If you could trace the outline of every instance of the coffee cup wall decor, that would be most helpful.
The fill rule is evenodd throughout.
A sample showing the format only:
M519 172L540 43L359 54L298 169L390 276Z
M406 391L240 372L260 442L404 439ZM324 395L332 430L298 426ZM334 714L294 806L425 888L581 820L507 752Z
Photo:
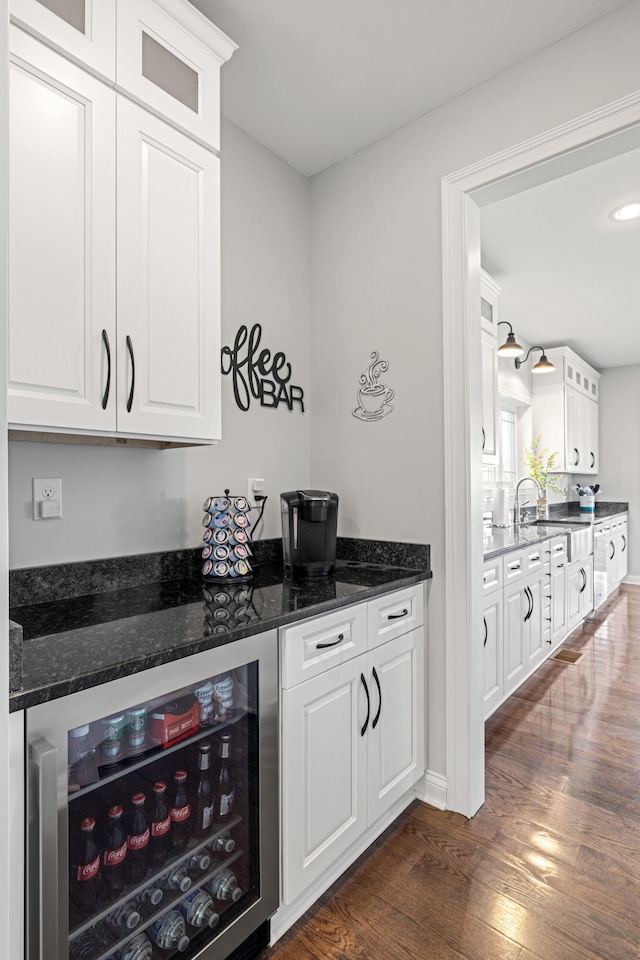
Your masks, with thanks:
M364 421L376 421L380 420L392 412L394 408L391 402L395 395L395 391L380 380L381 375L388 370L389 365L386 360L380 360L378 352L374 350L371 354L371 362L365 372L359 376L360 387L357 393L358 406L352 411L353 416Z

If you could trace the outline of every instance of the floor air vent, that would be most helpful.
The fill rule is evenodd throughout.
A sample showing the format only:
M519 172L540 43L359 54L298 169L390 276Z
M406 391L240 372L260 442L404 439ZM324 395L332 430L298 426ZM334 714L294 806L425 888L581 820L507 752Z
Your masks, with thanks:
M581 652L569 650L560 650L553 655L550 659L570 664L577 664L584 658L585 654Z

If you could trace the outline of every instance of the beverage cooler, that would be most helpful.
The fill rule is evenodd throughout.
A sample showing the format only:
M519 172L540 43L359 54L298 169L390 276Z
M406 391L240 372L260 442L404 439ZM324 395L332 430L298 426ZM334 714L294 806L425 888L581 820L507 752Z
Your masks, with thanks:
M231 643L27 710L28 885L27 938L29 960L163 960L175 957L221 960L237 950L250 956L252 938L257 946L268 930L266 922L278 906L277 639L274 631Z

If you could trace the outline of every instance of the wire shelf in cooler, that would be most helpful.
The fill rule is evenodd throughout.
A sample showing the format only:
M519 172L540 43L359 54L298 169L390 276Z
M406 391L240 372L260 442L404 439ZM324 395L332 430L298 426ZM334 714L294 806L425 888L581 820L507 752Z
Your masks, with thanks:
M100 779L79 789L68 792L69 801L71 802L107 785L116 781L123 776L131 774L162 758L168 757L184 748L209 736L216 735L240 722L250 711L238 710L237 715L232 716L229 720L210 726L198 728L195 732L167 747L159 746L150 747L140 756L124 758L112 772L105 772L105 767L101 768Z

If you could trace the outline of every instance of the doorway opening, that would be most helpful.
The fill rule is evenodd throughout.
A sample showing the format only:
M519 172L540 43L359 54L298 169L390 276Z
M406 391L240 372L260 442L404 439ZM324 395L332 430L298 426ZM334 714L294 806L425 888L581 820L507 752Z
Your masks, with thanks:
M476 496L477 478L482 475L481 411L474 399L481 395L481 368L478 308L480 301L480 207L640 146L640 96L639 92L442 179L443 233L443 308L445 387L445 595L447 737L447 808L471 817L484 802L484 728L482 684L479 679L483 674L481 570L482 564L482 500Z

